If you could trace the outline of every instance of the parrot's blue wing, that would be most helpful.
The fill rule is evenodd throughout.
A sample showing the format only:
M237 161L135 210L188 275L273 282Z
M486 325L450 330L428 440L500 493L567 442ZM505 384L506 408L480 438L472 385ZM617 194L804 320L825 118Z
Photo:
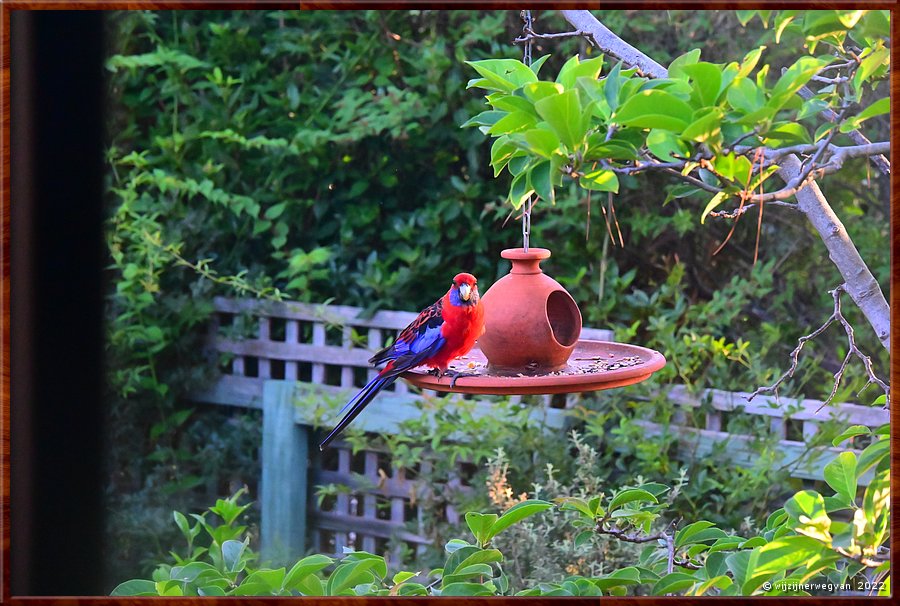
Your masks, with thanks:
M369 361L374 366L392 360L398 360L401 356L405 356L411 353L417 355L422 352L433 347L438 339L442 339L441 334L441 328L444 322L442 313L443 309L442 298L421 312L413 322L400 332L395 343L377 352ZM419 360L427 359L428 355ZM413 367L402 364L408 368ZM439 347L432 352L438 351Z
M386 386L402 373L414 368L437 353L443 347L445 340L441 333L441 325L429 326L423 324L421 332L412 334L415 335L411 342L399 339L392 345L378 353L383 356L383 360L393 361L393 364L386 368L368 385L342 408L338 414L343 414L346 410L354 405L367 394L367 389L377 380L388 381L381 386Z

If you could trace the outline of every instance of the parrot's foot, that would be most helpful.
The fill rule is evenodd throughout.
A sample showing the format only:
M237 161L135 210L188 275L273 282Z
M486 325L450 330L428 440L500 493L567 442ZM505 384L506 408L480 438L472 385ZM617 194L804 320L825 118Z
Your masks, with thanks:
M436 368L430 368L430 369L426 371L428 375L429 374L438 378L441 378L444 374L440 369Z
M453 377L451 378L450 387L451 389L455 388L456 381L462 377L472 377L477 376L477 373L465 372L463 371L447 370L444 375Z

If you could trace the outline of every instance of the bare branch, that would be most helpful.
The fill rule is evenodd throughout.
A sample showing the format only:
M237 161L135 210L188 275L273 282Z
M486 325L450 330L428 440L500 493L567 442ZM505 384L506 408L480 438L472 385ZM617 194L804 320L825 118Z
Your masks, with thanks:
M848 351L838 370L834 375L835 383L828 398L823 403L819 410L830 403L836 395L846 369L848 365L854 356L858 357L864 364L868 379L866 386L870 384L876 384L884 391L886 398L885 409L889 408L890 402L890 387L875 374L872 365L871 358L863 353L856 344L853 328L842 314L840 298L842 292L847 292L843 284L828 292L832 295L834 302L833 313L822 325L811 333L799 338L797 347L790 353L791 365L771 386L758 388L745 399L749 401L761 393L774 393L777 397L777 391L780 385L788 378L792 377L799 364L799 354L807 342L814 339L824 332L833 322L839 322L844 329L848 339Z
M573 37L583 37L593 46L594 42L590 33L579 30L567 32L553 33L537 33L530 29L526 29L526 34L518 37L513 40L514 44L528 43L534 40L548 40Z
M751 203L752 204L747 204L732 211L711 211L708 215L709 217L726 219L735 219L741 216L756 206L755 204ZM800 212L797 204L779 201L774 201L766 202L767 206L775 206L785 208Z

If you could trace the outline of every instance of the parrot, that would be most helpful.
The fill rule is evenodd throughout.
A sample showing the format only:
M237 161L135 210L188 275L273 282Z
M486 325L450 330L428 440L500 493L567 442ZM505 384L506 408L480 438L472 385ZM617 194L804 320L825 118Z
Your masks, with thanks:
M478 291L476 278L468 273L460 273L454 277L451 287L443 297L419 313L415 320L400 332L394 343L382 349L369 359L369 363L377 366L387 361L383 369L352 398L339 413L349 410L319 446L320 452L343 431L362 411L382 389L390 385L403 373L419 366L430 366L433 372L439 377L449 374L448 366L451 361L469 352L477 340L484 332L484 310ZM458 377L466 375L453 371L452 387Z

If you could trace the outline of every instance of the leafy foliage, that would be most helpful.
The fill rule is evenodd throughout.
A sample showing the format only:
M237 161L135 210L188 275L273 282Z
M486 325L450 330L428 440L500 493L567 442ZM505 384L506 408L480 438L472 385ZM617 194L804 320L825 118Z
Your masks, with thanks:
M800 143L817 142L837 128L847 133L868 118L888 112L888 105L881 98L862 111L848 114L847 97L859 104L866 84L887 74L889 53L884 44L889 34L886 11L832 11L824 17L815 11L807 12L803 26L810 52L820 43L830 45L837 55L801 56L770 84L768 63L753 75L765 49L764 45L747 53L742 61L719 64L701 61L698 48L671 61L666 77L647 78L617 63L600 79L604 55L581 61L577 54L566 61L553 82L538 80L542 60L530 67L518 61L490 59L468 63L482 77L470 80L467 87L484 89L490 109L471 118L462 126L474 126L495 138L491 151L491 165L496 176L505 168L512 177L507 200L517 209L532 195L552 203L567 176L585 190L618 193L619 175L647 170L672 161L683 177L699 170L694 189L680 195L704 195L710 185L719 184L700 216L703 223L709 213L732 197L747 198L778 169L777 163L755 168L752 153L762 147L776 149ZM796 93L816 76L846 60L856 61L849 91L836 85L824 87L805 103ZM840 122L823 124L811 136L809 124L800 118L812 118L826 109L839 112ZM794 20L796 10L779 13L778 32ZM859 56L844 47L848 33L863 48Z
M878 429L879 438L863 451L864 468L849 462L846 452L828 465L842 468L835 496L824 497L814 491L800 491L768 517L765 528L750 538L733 534L704 519L681 525L663 521L669 510L668 486L658 483L644 483L590 496L559 496L554 503L539 499L522 500L500 514L469 511L464 517L475 543L456 538L446 542L444 565L425 574L403 570L391 576L383 556L348 549L339 560L318 553L301 559L289 569L259 566L243 527L234 524L248 505L237 505L242 490L208 510L222 520L218 525L211 524L206 515L192 514L193 526L179 511L174 513L175 522L187 542L187 558L171 553L176 565L158 565L151 580L135 579L120 584L111 595L268 595L355 596L420 595L466 596L489 595L564 596L639 595L808 595L807 590L795 588L807 582L852 587L882 586L881 595L890 593L883 581L890 571L889 561L882 558L889 520L888 451L875 445L887 442L887 426ZM596 535L607 535L621 541L646 545L632 564L595 577L570 574L561 579L517 588L504 569L517 565L492 544L506 532L550 511L578 532L573 543L587 546ZM859 506L855 489L848 499L843 489L857 482L857 471L874 468L876 473ZM841 511L853 511L852 523L838 520ZM194 543L202 531L209 540L208 548Z

